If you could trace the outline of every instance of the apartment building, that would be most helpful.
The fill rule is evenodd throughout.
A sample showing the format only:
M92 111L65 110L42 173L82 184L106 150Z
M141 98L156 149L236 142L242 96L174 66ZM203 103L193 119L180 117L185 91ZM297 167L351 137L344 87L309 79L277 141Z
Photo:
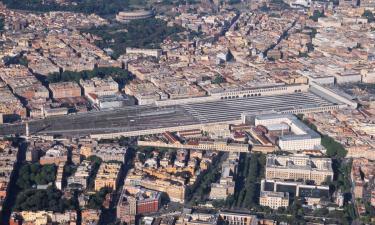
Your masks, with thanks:
M239 156L239 153L232 152L234 153L230 153L228 158L223 162L221 170L221 176L219 182L215 183L212 183L211 186L210 199L224 199L224 200L230 195L234 194L235 184L235 177L237 173Z
M26 117L26 110L23 106L19 99L16 98L13 94L5 82L0 81L0 96L1 94L0 103L0 113L2 113L3 119L3 121L8 116L18 115L22 117L22 118Z
M95 179L95 188L94 186L95 191L99 191L102 188L106 187L111 188L115 191L117 187L118 177L121 168L121 164L117 163L113 163L103 162L100 166Z
M49 89L50 89L52 93L52 97L56 99L62 98L79 97L81 96L81 89L78 83L72 82L61 82L57 83L50 83L49 85Z
M84 225L97 225L99 222L100 217L101 213L101 210L91 209L85 209L81 211L81 216L82 220L81 224Z
M91 162L87 160L85 160L81 162L81 163L77 168L76 172L71 176L67 179L67 184L69 188L73 188L86 189L88 184L87 182L90 175L91 169Z
M186 186L182 184L179 182L171 180L161 180L159 179L155 180L150 178L146 178L141 180L140 185L145 187L146 188L159 191L161 192L165 192L169 196L170 200L176 202L183 203L185 199L185 192Z
M0 158L2 159L0 162L0 175L1 173L0 180L0 211L1 211L9 189L9 183L14 171L14 167L16 164L17 160L18 148L12 147L11 142L5 141L0 141Z
M84 92L85 97L86 96L91 93L96 95L99 96L104 96L113 95L118 92L119 88L118 83L114 81L112 77L103 78L103 79L94 77L90 80L85 80L81 79L79 83L82 87Z
M259 204L263 206L267 206L273 209L277 209L280 207L288 207L289 205L289 193L285 192L276 192L262 191L260 195L259 202Z
M125 161L125 156L127 149L127 147L124 147L117 144L98 144L95 148L91 154L101 158L102 160L106 162L111 161L118 161L124 163Z
M62 190L63 186L64 172L64 167L65 163L60 163L59 165L58 163L58 168L57 170L55 184L57 189Z
M26 211L16 212L12 213L10 221L10 224L33 224L37 225L52 224L71 225L77 223L77 212L73 210L69 210L62 213L49 211Z
M41 165L52 164L58 165L61 163L65 163L68 159L68 151L65 146L61 145L56 145L46 151L45 155L40 158L40 160L39 160Z
M156 191L148 189L138 186L125 186L121 194L120 199L117 206L116 211L117 218L124 222L130 222L128 218L133 218L133 216L140 214L156 212L159 210L161 202L161 192Z

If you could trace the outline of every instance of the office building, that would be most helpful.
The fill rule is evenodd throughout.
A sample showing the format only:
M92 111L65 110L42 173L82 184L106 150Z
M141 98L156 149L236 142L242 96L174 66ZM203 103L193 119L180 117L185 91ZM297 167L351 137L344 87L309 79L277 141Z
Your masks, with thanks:
M268 114L266 115L260 115L255 118L255 126L262 125L266 127L271 127L280 126L281 131L281 135L278 140L278 144L281 150L292 151L321 149L321 138L319 134L310 128L298 119L298 118L291 114Z
M297 155L286 156L282 155L268 155L266 162L266 179L294 180L313 181L319 185L325 182L333 180L332 162L330 158L314 158L304 155Z

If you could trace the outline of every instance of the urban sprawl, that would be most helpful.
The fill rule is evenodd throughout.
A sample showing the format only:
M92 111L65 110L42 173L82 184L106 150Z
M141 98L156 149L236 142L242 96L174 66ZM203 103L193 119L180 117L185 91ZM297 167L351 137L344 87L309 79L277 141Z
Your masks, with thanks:
M0 7L0 224L21 225L94 225L98 224L199 225L375 224L375 15L375 0L348 1L280 0L124 0L88 1L68 0L29 1L23 0L2 0Z

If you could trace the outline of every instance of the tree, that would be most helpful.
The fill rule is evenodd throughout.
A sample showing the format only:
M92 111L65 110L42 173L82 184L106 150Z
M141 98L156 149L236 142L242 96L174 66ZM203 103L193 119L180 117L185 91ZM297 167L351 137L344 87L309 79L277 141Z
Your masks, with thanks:
M327 153L326 154L330 157L334 157L343 158L346 156L347 152L345 148L339 143L332 138L326 135L323 135L322 138L322 145L327 149Z
M4 31L5 21L5 20L4 16L0 16L0 33Z
M220 75L216 75L212 81L213 84L217 84L224 83L225 82L225 78L224 77Z
M214 200L212 201L212 205L216 208L223 208L225 205L225 200L219 199L221 200Z
M35 164L28 164L24 165L20 168L19 177L17 181L17 186L21 188L22 189L26 189L30 188L35 185L43 185L48 184L55 181L56 171L56 166L52 164L50 165L43 165L43 166L38 163L33 163Z
M3 2L8 8L42 12L57 11L67 11L80 12L89 14L94 13L101 15L115 14L123 10L128 9L129 5L129 0L92 0L76 1L77 4L66 4L68 5L59 4L54 1L30 0L3 0Z
M66 164L64 167L64 175L65 177L69 177L73 175L76 172L77 166L73 164Z
M131 21L125 24L113 24L90 28L81 30L82 33L89 33L101 37L102 40L95 42L97 46L103 49L108 47L114 51L112 55L113 58L117 58L126 52L126 47L141 48L159 49L162 42L167 38L174 39L178 38L178 34L186 30L183 27L175 25L176 26L168 26L166 22L162 20L153 18Z
M327 150L326 154L330 157L336 157L341 159L346 157L347 153L347 151L342 144L341 144L331 137L330 137L327 135L321 135L322 137L321 143ZM319 133L319 132L316 126L307 119L303 119L302 121L308 126L312 129Z
M235 203L235 199L234 195L229 195L226 200L225 202L225 206L229 208L230 207Z
M64 81L73 81L78 82L82 79L87 80L85 79L90 79L96 77L102 78L111 77L120 85L120 88L124 86L128 81L133 79L133 76L128 72L127 71L120 68L114 67L104 67L102 68L95 68L92 70L86 70L78 72L69 71L65 71L61 73L56 72L48 75L47 80L48 82L53 83Z
M266 12L270 11L270 8L266 5L268 4L264 3L263 4L259 9L261 10L259 11Z
M91 163L91 173L89 177L88 178L88 182L87 180L88 185L88 189L93 189L95 184L95 177L97 173L102 162L102 159L96 156L91 156L87 158Z
M214 159L213 157L212 163L208 169L200 173L196 180L196 182L192 185L191 185L186 188L185 197L187 203L190 204L195 204L204 201L208 193L210 193L211 183L212 183L218 180L220 176L220 172L219 171L221 159L223 158L223 152L220 152Z
M362 13L362 17L363 17L367 18L369 23L371 23L375 21L375 18L373 14L370 10L365 10L363 14Z
M4 57L4 61L5 65L8 65L6 66L17 64L22 65L26 67L28 66L28 62L27 58L23 56L18 55L16 56L11 57L9 56ZM1 19L0 21L0 27L1 25ZM0 31L1 33L1 29Z
M77 207L77 203L73 199L69 200L62 197L63 193L59 190L54 187L50 187L45 190L28 189L20 193L17 197L15 205L15 210L18 211L29 210L36 211L41 210L45 210L57 212L62 212L68 209L74 209Z
M112 193L112 188L105 187L103 188L102 188L97 192L93 195L90 196L88 204L88 208L93 209L101 209L102 206L105 199L105 197L108 193Z
M325 17L324 12L320 12L319 10L314 10L312 17L311 15L310 18L311 19L316 22L317 22L320 17Z
M256 192L256 186L258 171L259 167L258 162L258 155L256 154L252 154L250 159L249 174L246 179L245 187L246 191L245 197L244 198L243 207L251 208L256 202L257 193Z

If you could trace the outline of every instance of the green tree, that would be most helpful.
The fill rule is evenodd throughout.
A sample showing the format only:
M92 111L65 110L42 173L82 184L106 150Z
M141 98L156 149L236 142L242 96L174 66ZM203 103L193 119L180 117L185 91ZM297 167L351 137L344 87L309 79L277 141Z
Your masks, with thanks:
M0 16L0 33L4 31L5 21L5 20L4 16Z
M90 79L96 77L102 78L111 77L117 82L119 83L121 89L128 81L133 79L133 76L128 72L127 71L120 68L114 67L102 67L100 68L96 68L92 70L86 70L78 72L69 71L65 71L62 73L53 73L48 75L47 81L51 83L54 83L64 81L73 81L78 82L82 79L87 80L85 79Z
M225 82L225 78L224 77L220 75L216 75L212 81L213 84L217 84L224 83Z
M362 13L362 17L363 17L367 18L369 23L371 23L375 21L375 18L373 14L370 10L365 10L363 14Z
M245 207L250 208L256 204L256 199L258 194L256 188L257 176L259 171L258 156L257 154L252 154L250 159L250 163L249 170L245 185L246 192L242 206Z
M42 12L57 11L67 11L80 12L89 14L94 13L101 15L115 14L121 11L128 9L129 5L129 0L88 0L76 1L76 4L71 4L65 5L59 4L54 1L30 0L3 0L2 2L7 5L8 8Z
M56 166L51 164L52 165L43 165L43 166L38 163L33 163L35 164L26 164L21 167L20 170L18 179L16 183L18 187L22 189L26 189L30 188L34 185L44 185L55 181L56 171Z
M325 17L324 12L320 12L319 10L314 10L312 17L311 15L310 18L311 19L316 22L317 22L320 17Z
M322 145L327 149L327 153L326 154L330 157L334 157L343 158L346 156L347 152L345 148L339 143L332 138L326 135L323 135L322 138Z
M6 66L17 64L22 65L27 67L28 66L28 62L27 58L23 56L18 55L13 57L8 56L4 57L4 61L5 65L8 65ZM1 20L0 23L1 25ZM1 33L1 29L0 31Z
M104 201L105 200L105 196L109 193L112 193L112 188L110 188L104 187L106 188L102 188L97 192L93 195L90 196L88 203L88 208L93 209L101 209Z
M77 207L77 203L72 199L68 200L68 199L63 198L63 193L59 190L54 187L50 187L45 190L28 189L18 194L15 205L15 210L17 211L30 210L34 211L41 210L45 210L57 212L62 212L69 209L74 209Z
M88 181L88 189L94 189L95 182L95 178L101 164L102 163L102 159L96 156L91 156L87 158L91 163L91 173L89 177L87 183Z
M116 58L125 53L127 47L140 48L147 48L156 49L160 48L160 44L167 38L173 39L177 38L179 33L180 33L186 30L179 26L168 26L165 21L153 18L142 20L134 20L124 24L113 24L90 28L81 30L82 33L89 33L101 37L100 41L95 42L96 45L101 48L110 48L114 51L113 58Z

